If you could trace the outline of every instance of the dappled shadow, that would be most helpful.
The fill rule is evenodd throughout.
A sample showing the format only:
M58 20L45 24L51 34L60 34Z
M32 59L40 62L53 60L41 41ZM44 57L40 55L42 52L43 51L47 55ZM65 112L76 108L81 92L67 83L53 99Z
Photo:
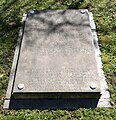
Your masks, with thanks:
M15 49L16 41L17 43L17 38L19 30L19 28L21 25L20 21L16 16L15 17L16 13L15 9L8 10L13 6L16 2L16 0L12 0L7 3L4 3L4 5L1 5L0 8L0 51L3 51L0 54L0 67L5 71L4 75L5 74L9 75L11 66L11 64L13 57L13 50ZM0 71L1 73L3 72L1 71ZM12 15L12 19L11 17Z
M10 8L11 7L18 1L16 0L11 0L7 2L3 5L1 5L0 12L0 24L1 22L0 27L0 32L1 30L0 35L0 36L4 35L11 30L13 30L15 28L19 27L20 24L18 19L16 19L16 15L15 17L16 13L15 10L10 10L13 12L11 13L10 12L9 10ZM12 20L12 22L8 21L9 18L10 20L10 14L14 14L13 15L15 16L12 16L12 19L15 18L13 19L17 22L16 23ZM9 11L9 14L7 12ZM19 12L18 10L17 13Z
M3 37L8 34L12 31L16 31L14 30L21 26L20 19L15 16L19 16L18 15L20 11L18 10L16 10L11 8L15 3L18 1L16 0L9 0L11 1L6 1L8 2L4 3L4 5L1 5L0 12L0 37L2 37L3 35ZM10 9L9 11L10 7L11 9L11 11ZM17 32L16 33L17 35Z
M6 13L8 9L15 4L18 0L10 0L8 1L7 1L5 5L3 5L5 6L1 8L0 15L5 13L5 11ZM7 4L7 2L8 2L8 3Z
M68 6L68 9L79 9L84 0L80 0L76 2L75 2Z
M54 37L57 34L60 36L58 37L63 36L64 38L65 43L67 46L65 38L66 39L68 37L73 40L76 35L78 34L83 37L86 33L83 34L83 27L87 28L90 27L89 21L88 19L88 15L86 12L85 15L81 14L78 10L49 10L39 11L35 10L34 13L32 13L28 12L27 23L26 22L25 34L24 34L27 38L25 46L25 50L27 46L28 48L28 44L30 47L34 47L32 46L38 43L40 37L44 37L42 39L42 43L43 45L43 42L47 41L47 38L54 34ZM41 44L37 44L41 47L42 46ZM88 42L87 40L88 44L90 44L89 40ZM79 32L76 34L77 30ZM84 40L81 41L84 42ZM64 44L63 42L62 46ZM34 37L33 35L34 33ZM30 36L31 35L33 36ZM55 39L54 40L55 42ZM58 41L57 42L58 44Z

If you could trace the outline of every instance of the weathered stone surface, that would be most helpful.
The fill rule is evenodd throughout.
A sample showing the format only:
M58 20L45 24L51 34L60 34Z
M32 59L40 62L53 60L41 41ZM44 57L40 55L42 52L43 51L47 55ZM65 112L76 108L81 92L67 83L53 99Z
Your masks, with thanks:
M24 29L24 33L21 46L17 69L15 79L12 95L16 98L43 98L49 96L53 97L60 96L62 99L63 95L65 97L77 98L81 96L82 98L86 96L85 94L86 93L90 93L91 97L96 97L94 96L99 97L100 91L99 78L98 71L95 54L95 48L96 46L93 39L92 32L90 25L89 17L88 12L80 12L80 10L50 10L46 11L36 11L29 13L26 20L26 24ZM18 89L19 83L24 85L22 89ZM91 85L94 85L95 88L92 89ZM83 93L84 95L80 95L79 93Z

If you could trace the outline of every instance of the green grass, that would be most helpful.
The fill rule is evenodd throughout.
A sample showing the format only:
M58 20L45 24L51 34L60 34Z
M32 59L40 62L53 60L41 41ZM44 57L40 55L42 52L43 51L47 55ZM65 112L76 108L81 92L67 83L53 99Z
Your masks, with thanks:
M55 120L53 119L61 120L65 120L69 119L76 120L74 119L85 120L116 120L116 1L114 0L0 0L0 120L38 120L36 119L43 120ZM101 47L103 66L104 71L106 76L111 96L111 100L112 108L101 108L89 109L81 108L77 110L70 111L66 110L17 110L19 111L11 110L3 110L2 108L5 95L7 87L10 71L13 59L14 51L16 44L17 39L19 30L21 26L21 22L22 14L27 12L28 10L33 9L78 9L80 8L87 8L88 10L93 12L94 17L97 28L97 32L99 40L99 43Z

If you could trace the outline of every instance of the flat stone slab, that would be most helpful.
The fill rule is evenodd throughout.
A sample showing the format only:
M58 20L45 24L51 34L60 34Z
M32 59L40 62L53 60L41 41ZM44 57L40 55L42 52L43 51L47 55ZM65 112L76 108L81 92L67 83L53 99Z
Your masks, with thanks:
M67 108L92 107L100 106L106 107L110 107L109 100L109 94L102 68L102 63L101 61L99 47L97 41L96 28L93 19L92 14L86 10L44 10L40 11L36 10L32 10L23 16L23 28L19 35L18 43L16 48L8 87L4 105L4 108L50 108Z
M94 43L91 29L90 24L88 12L86 10L85 12L76 10L50 10L46 11L31 11L28 15L26 22L24 33L21 46L20 53L16 75L14 84L13 93L14 97L18 98L37 97L41 97L41 95L35 95L32 93L48 93L43 97L49 97L49 93L61 93L70 92L74 93L87 92L100 92L99 78L97 69L97 65L95 55L95 47ZM24 84L23 89L18 88L18 84ZM95 89L90 86L95 83ZM25 93L31 93L28 97ZM60 95L54 95L57 97ZM21 95L17 94L20 93Z

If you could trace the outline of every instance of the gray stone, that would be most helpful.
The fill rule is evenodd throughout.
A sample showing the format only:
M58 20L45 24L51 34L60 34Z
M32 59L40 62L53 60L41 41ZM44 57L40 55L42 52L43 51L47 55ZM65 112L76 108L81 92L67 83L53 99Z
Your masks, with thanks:
M8 86L9 91L7 91L6 100L13 99L12 101L16 101L22 99L46 99L50 98L51 99L73 99L83 99L91 101L93 98L95 103L94 106L92 101L91 103L94 107L97 106L97 102L99 100L101 93L100 80L99 67L97 58L98 54L96 54L96 49L99 49L96 39L96 33L92 31L95 30L95 26L93 20L90 19L90 13L86 10L52 10L36 11L30 10L23 20L26 23L22 32L22 43L20 40L20 44L17 59L17 64L15 58L15 67L14 65L15 73L13 70L13 78L11 75L10 82L10 87ZM78 106L84 106L84 102L80 102ZM5 103L5 109L8 103ZM11 86L12 83L12 88Z
M89 17L86 9L84 14L76 10L65 10L67 11L61 10L54 11L50 11L42 11L29 14L26 21L25 30L23 37L22 42L18 64L15 80L13 91L14 97L27 97L27 95L18 95L18 93L29 93L34 92L32 93L61 92L90 92L94 93L95 92L100 92L99 80L96 61L95 56L95 46L94 46L92 34L90 26ZM18 89L17 87L21 82L25 85L24 89ZM92 83L96 84L96 88L92 90L90 86ZM33 94L32 98L33 97L38 97ZM45 97L47 96L42 96ZM78 96L73 96L76 97Z

